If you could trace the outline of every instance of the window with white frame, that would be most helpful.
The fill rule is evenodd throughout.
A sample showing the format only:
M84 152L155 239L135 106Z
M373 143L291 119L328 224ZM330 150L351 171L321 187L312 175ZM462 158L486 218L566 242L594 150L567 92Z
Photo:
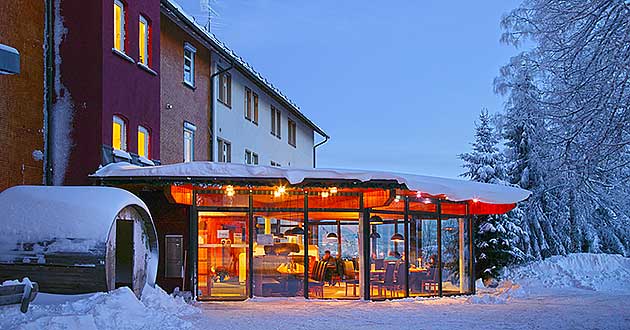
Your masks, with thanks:
M218 149L219 153L218 162L229 163L231 162L231 143L227 141L222 139L218 139Z
M229 72L225 71L219 75L219 87L218 100L228 107L231 107L231 76ZM223 71L223 67L217 66L217 72Z
M245 88L245 95L244 114L246 119L257 125L258 125L258 95L246 86Z
M196 48L188 43L184 43L184 66L183 79L186 84L192 87L196 86L195 85L194 74L195 64L195 60Z
M258 165L258 160L259 158L257 153L251 151L246 149L245 152L245 164L254 165Z
M139 18L139 63L148 67L149 65L149 59L150 51L149 53L150 41L150 29L148 21L145 17L141 16Z
M272 105L271 108L271 134L275 136L280 139L281 137L281 112Z
M194 161L194 137L196 129L196 126L188 122L184 122L183 137L183 162L189 162Z
M115 149L125 151L127 150L127 133L126 122L121 116L113 115L112 146Z
M150 141L150 134L148 129L142 126L138 126L138 156L143 157L149 159Z
M288 142L291 146L296 147L296 141L297 129L296 122L290 119L288 119Z
M125 10L123 2L118 0L114 0L113 14L114 14L114 49L115 49L121 52L125 51L125 17Z

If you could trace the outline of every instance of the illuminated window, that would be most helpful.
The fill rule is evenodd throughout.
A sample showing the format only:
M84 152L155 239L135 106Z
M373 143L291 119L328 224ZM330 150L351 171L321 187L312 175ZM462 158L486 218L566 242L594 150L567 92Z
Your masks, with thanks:
M219 90L218 97L219 101L226 105L226 106L231 107L231 76L228 72L224 72L219 75ZM217 71L222 71L223 69L219 66L217 66Z
M149 49L150 39L149 41L150 34L148 21L142 16L140 16L139 23L139 57L140 63L146 66L149 66Z
M194 135L196 130L196 126L187 122L184 122L183 140L184 152L183 162L189 162L194 161Z
M273 106L271 106L271 134L277 137L277 138L281 138L281 115L280 110L277 109Z
M289 119L288 120L288 142L291 146L296 147L296 133L297 131L296 124L293 120Z
M113 116L113 123L112 142L112 146L114 149L126 151L127 149L127 144L126 139L127 141L126 125L125 120L118 116Z
M138 154L140 157L149 158L150 135L148 129L142 126L138 126Z
M251 165L258 165L258 154L256 153L246 149L245 152L245 163Z
M114 48L121 52L125 52L125 14L124 5L121 1L115 0L114 3Z
M222 139L218 139L218 145L219 157L218 161L220 162L229 163L231 162L231 143Z
M194 87L195 83L194 76L195 58L196 48L189 43L185 43L184 48L184 73L183 77L184 83L188 84L189 86Z

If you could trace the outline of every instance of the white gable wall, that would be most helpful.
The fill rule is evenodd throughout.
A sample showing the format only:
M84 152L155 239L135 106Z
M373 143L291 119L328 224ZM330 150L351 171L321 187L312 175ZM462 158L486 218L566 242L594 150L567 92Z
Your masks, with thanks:
M295 116L287 109L234 68L229 71L232 78L232 100L231 109L219 101L215 100L216 107L215 114L217 137L231 143L231 157L232 163L245 163L245 148L258 154L260 165L270 165L271 161L279 163L284 167L301 168L311 168L313 164L314 131ZM259 115L257 126L245 118L245 90L246 86L259 96L258 107ZM271 134L271 105L280 110L282 119L281 126L281 140ZM291 146L288 142L288 117L297 123L296 147ZM229 67L229 63L213 57L213 67L216 73L217 63L223 68ZM218 96L219 84L216 76L214 97Z

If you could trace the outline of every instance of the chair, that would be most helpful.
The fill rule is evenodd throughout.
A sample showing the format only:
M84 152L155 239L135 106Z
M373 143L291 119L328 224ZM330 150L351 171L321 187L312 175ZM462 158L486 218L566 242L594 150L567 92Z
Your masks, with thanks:
M421 292L423 293L428 291L437 294L438 288L437 271L435 267L431 267L428 271L428 278L422 281L421 286Z
M312 270L311 275L308 279L309 291L313 293L313 296L323 298L323 294L324 278L326 267L326 263L321 261L317 261L314 265Z
M359 281L356 275L357 275L355 271L354 264L352 261L347 260L343 262L344 275L345 279L345 291L346 297L348 294L348 285L352 285L353 287L353 296L357 296L357 287L359 283Z
M384 295L382 293L382 289L385 289L385 293L389 289L393 298L393 294L396 284L394 281L394 275L396 264L394 263L387 263L385 267L385 272L383 281L372 281L371 284L373 286L377 286L378 290L378 296Z

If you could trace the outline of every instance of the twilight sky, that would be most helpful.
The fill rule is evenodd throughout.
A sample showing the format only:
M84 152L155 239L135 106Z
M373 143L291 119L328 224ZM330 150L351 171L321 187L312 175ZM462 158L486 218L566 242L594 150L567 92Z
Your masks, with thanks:
M302 111L333 138L318 149L317 167L333 167L388 170L456 178L463 170L457 154L468 151L473 137L474 122L483 106L496 113L502 106L504 100L493 92L492 82L498 71L519 50L498 43L501 32L499 21L502 15L519 4L520 0L454 1L429 0L423 1L399 0L394 1L328 0L309 1L277 0L210 0L219 17L214 18L212 31L299 105ZM199 0L176 0L202 24L206 23Z

